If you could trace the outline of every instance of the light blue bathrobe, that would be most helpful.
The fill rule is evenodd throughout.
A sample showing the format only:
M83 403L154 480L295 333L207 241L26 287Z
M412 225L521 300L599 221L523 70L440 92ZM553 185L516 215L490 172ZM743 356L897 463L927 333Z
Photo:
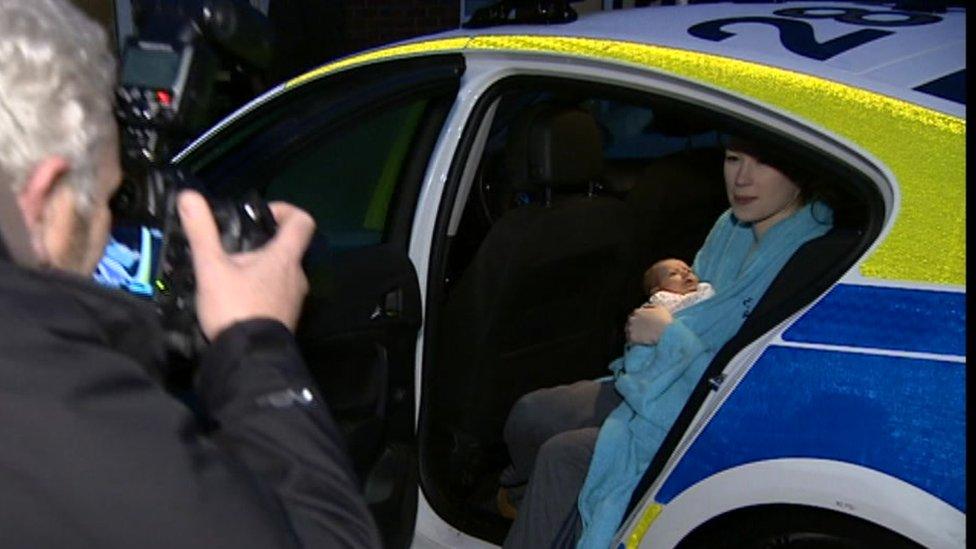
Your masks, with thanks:
M635 345L628 348L624 355L611 363L616 388L625 400L607 418L600 429L594 455L578 503L584 529L577 548L606 549L620 523L633 491L696 384L720 347L734 335L777 274L800 245L827 232L831 228L832 212L824 203L813 203L771 227L757 243L750 224L738 222L729 210L720 216L695 259L693 268L702 280L713 284L715 296L676 313L672 324L667 327L657 345Z

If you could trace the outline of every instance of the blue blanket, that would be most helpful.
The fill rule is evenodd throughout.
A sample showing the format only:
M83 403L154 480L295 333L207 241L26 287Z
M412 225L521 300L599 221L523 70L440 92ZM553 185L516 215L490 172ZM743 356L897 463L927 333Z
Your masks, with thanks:
M577 548L606 549L620 523L633 491L696 384L716 353L737 331L777 274L800 245L827 232L832 225L832 211L820 202L807 205L792 216L774 225L757 242L750 224L738 222L729 210L720 216L695 259L693 267L701 279L714 285L715 296L676 313L673 322L665 330L656 346L634 345L611 364L616 388L624 400L608 417L600 429L594 455L578 503L584 529Z

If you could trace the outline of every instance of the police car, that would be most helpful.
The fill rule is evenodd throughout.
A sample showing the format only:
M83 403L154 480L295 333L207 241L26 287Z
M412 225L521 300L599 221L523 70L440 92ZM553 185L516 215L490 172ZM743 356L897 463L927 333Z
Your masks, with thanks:
M536 388L605 375L608 361L622 352L624 318L641 300L637 283L644 267L666 255L691 259L717 216L727 207L721 177L721 136L730 132L774 140L815 169L836 196L835 229L798 250L734 337L720 350L645 474L616 537L618 547L810 546L965 547L965 9L918 10L877 3L789 2L765 5L726 3L619 10L543 24L487 24L401 43L341 59L276 87L206 133L177 158L219 194L235 195L256 187L269 199L289 200L312 213L320 227L304 262L312 287L298 335L306 359L344 430L365 492L390 547L489 547L501 543L509 523L493 509L498 473L507 461L500 433L508 410L518 396Z

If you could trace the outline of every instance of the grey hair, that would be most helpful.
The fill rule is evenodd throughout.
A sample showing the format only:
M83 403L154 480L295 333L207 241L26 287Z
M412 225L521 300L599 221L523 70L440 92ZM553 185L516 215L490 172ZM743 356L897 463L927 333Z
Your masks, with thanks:
M56 155L64 158L70 164L64 180L75 188L80 212L90 211L97 184L97 168L108 146L115 146L116 128L113 119L113 92L116 64L109 50L105 33L100 26L66 0L0 0L0 184L8 185L15 193L20 191L35 166L46 157Z

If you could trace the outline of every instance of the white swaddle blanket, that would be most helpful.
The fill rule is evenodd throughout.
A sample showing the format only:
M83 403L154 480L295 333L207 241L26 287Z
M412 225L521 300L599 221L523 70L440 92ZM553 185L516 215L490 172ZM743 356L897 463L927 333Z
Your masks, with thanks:
M706 282L700 282L696 291L685 294L680 294L665 290L658 291L651 295L647 302L647 305L654 305L663 307L669 310L672 314L678 311L705 300L713 296L715 292L712 286Z

